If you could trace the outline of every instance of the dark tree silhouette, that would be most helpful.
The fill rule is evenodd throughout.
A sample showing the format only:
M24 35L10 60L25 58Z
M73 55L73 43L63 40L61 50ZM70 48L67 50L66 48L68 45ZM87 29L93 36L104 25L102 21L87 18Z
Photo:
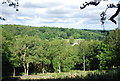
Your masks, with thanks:
M117 24L117 23L114 19L117 15L118 17L118 15L120 11L120 0L117 5L111 4L107 5L107 7L105 11L104 11L100 14L101 20L102 25L103 25L105 20L106 20L106 16L105 18L106 14L106 12L108 8L117 8L117 10L114 15L111 16L109 20L110 20L114 23ZM101 1L102 0L100 0L96 1L86 2L83 4L83 7L80 6L80 9L84 9L86 6L93 5L97 6Z
M113 19L119 14L120 10L120 0L117 5L117 9L118 8L115 14L111 16L109 20L110 20L116 24L117 24L115 20Z
M6 19L2 17L0 17L0 20L4 20L5 22Z
M17 7L19 6L18 0L15 0L15 2L13 2L11 0L6 0L2 2L2 4L8 4L9 5L9 7L13 7L13 8L16 8L16 11L18 11ZM15 3L16 2L16 3Z
M104 22L106 19L106 13L103 11L100 15L101 17L101 21L103 25L104 23Z
M11 0L4 0L2 3L2 4L8 4L9 7L12 7L16 9L16 11L19 11L18 6L19 6L19 3L18 0L15 0L15 2L12 2ZM2 17L0 17L0 20L4 20L5 21L6 19ZM17 2L15 3L15 2Z
M93 5L97 6L100 2L101 1L97 2L92 1L90 2L85 2L85 5L84 3L82 8L80 5L80 9L84 9L86 6Z

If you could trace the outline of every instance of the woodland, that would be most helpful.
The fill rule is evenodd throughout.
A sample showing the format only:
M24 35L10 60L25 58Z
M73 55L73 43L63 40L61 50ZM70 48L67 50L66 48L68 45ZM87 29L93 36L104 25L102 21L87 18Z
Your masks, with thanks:
M109 78L110 79L114 75L113 79L117 78L118 79L120 72L119 70L120 66L120 37L120 31L119 29L111 30L107 31L107 33L101 31L103 30L98 30L78 29L61 28L55 27L36 27L20 25L0 25L0 30L2 33L2 35L0 35L2 48L1 50L2 52L2 76L3 78L8 77L23 76L36 75L40 74L57 73L55 74L61 73L75 71L73 72L77 73L77 71L85 71L83 72L91 71L96 73L96 70L100 75L99 71L103 76L102 71L105 75L104 76ZM113 72L111 74L113 75L109 75L109 71ZM106 74L104 73L108 73L108 75Z
M0 25L0 41L1 49L0 49L2 56L2 81L105 81L103 80L110 81L119 81L120 73L120 29L108 30L99 30L79 29L75 29L71 28L49 27L44 26L42 27L37 27L20 25L16 25L4 24L5 25ZM106 12L108 8L117 8L117 11L108 19L111 21L115 24L117 24L116 20L113 19L119 14L120 10L120 0L117 5L112 4L108 4L106 10L101 13L100 15L101 19L100 18L103 28L106 18ZM1 3L4 4L8 4L9 7L15 8L17 12L18 10L19 4L18 0L15 0L16 4L10 0L6 0ZM88 6L91 5L97 6L102 0L96 0L92 1L83 3L83 6L80 6L80 9L83 9ZM6 18L4 18L0 16L0 20L6 21ZM103 1L107 1L108 0L103 0Z

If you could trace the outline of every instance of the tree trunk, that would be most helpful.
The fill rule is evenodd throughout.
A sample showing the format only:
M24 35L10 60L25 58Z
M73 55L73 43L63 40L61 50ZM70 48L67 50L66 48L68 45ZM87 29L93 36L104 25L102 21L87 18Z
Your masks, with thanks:
M42 72L44 75L45 71L44 64L42 62Z
M25 54L24 52L23 59L23 64L25 75L27 75L27 69L25 59Z
M26 70L26 74L28 77L29 69L29 63L27 63Z
M45 71L44 66L42 69L42 72L44 75Z
M85 56L83 56L83 62L84 60L83 65L84 72L86 70L85 66L86 68L85 63Z
M13 78L15 75L15 68L13 68Z
M60 62L59 64L59 68L58 72L60 73L61 71Z
M26 67L24 63L23 62L24 72L26 76Z

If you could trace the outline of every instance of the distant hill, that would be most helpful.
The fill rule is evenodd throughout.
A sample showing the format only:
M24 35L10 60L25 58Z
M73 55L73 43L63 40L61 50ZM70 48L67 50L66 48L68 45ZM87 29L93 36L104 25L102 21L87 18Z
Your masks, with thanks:
M75 38L73 39L78 39L93 40L102 40L104 36L102 32L101 34L101 30L85 30L87 29L83 30L76 29L70 28L72 29L66 28L50 27L34 27L30 26L18 25L0 25L1 28L2 26L2 31L5 31L9 33L14 36L21 35L35 36L39 36L40 38L44 40L46 39L50 40L49 39L55 38L62 39L67 39L72 36Z

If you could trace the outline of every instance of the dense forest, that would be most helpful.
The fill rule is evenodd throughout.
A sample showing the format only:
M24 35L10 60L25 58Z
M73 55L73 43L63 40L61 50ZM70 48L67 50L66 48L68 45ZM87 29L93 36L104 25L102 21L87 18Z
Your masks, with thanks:
M120 31L119 29L111 30L107 36L102 33L101 34L101 30L86 30L70 29L66 28L46 27L36 27L17 25L0 25L0 31L2 31L1 40L2 38L2 57L3 77L10 76L35 74L40 73L51 73L55 72L58 73L63 72L67 72L71 70L82 70L86 71L91 70L107 70L116 69L120 68L120 41Z
M103 36L103 33L101 33L101 30L86 30L88 29L81 30L70 28L72 29L65 28L49 27L33 27L29 26L17 25L3 25L3 26L1 25L4 31L5 30L6 32L10 32L13 36L17 36L19 35L23 36L24 35L33 36L37 36L41 39L43 40L47 39L48 40L53 38L62 39L69 39L70 36L71 38L71 36L75 38L73 39L79 39L94 40L102 40Z

